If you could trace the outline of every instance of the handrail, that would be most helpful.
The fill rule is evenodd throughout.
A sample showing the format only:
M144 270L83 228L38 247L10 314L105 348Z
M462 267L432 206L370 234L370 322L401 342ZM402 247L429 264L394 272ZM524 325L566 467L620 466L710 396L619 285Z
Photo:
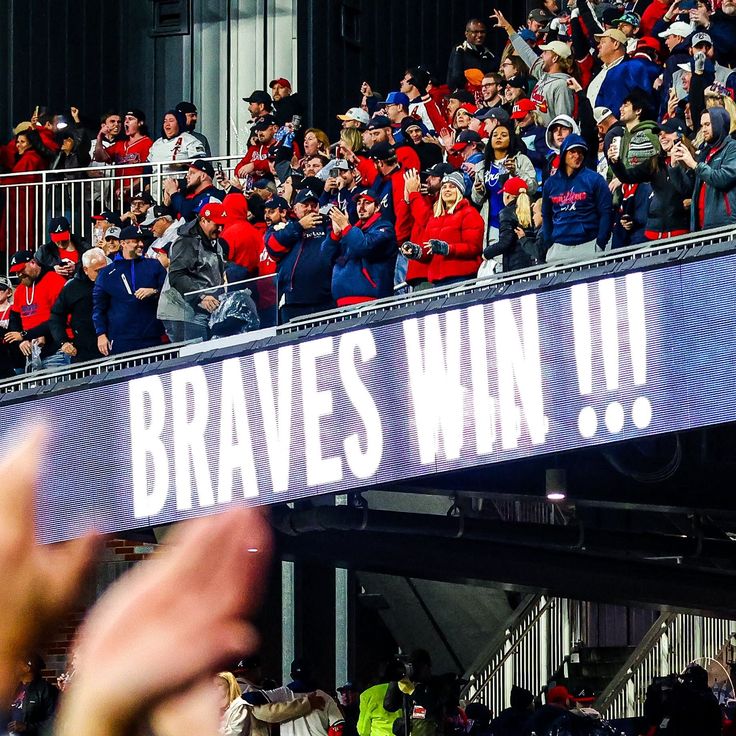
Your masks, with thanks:
M532 282L562 274L578 272L612 263L628 261L643 257L660 255L664 253L691 248L702 245L736 240L736 228L729 226L686 235L602 254L595 259L564 265L547 265L497 275L484 279L472 279L452 286L438 287L406 295L396 295L370 302L314 314L276 327L277 334L288 334L325 324L339 322L379 311L386 312L415 304L457 296L480 290L526 282ZM18 391L37 381L29 375L0 381L0 391ZM116 361L101 360L84 364L86 373L95 365L123 367L138 364L129 362L129 356L121 354ZM73 366L51 374L60 379L74 379L73 373L80 368ZM161 359L177 356L175 352L160 351ZM157 355L156 348L150 355ZM211 346L216 349L216 340Z
M665 612L661 614L644 637L641 643L624 664L598 698L594 706L603 715L608 718L634 717L640 715L646 691L653 678L681 672L693 661L717 655L729 638L736 622L729 620L701 616Z
M513 630L508 629L504 638L500 651L503 651L507 643L514 641L514 646L510 648L502 655L500 659L490 672L479 685L473 684L474 694L467 699L466 702L474 702L481 692L497 673L510 657L514 655L518 647L537 622L552 605L552 599L548 599L535 614L519 635L515 637ZM539 595L530 601L517 618L523 621L544 599L543 595ZM463 691L466 692L470 689L471 683L470 681Z

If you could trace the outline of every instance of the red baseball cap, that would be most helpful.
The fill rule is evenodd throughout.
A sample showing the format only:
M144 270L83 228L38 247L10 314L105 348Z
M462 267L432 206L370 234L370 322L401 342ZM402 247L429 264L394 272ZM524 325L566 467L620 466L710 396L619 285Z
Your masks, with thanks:
M531 112L536 111L536 106L534 102L527 98L520 99L514 104L512 112L511 119L518 120L522 119Z
M219 202L210 202L202 206L198 213L200 218L207 219L217 224L226 224L227 220L227 214L224 205Z
M271 89L277 85L291 89L291 83L287 79L283 78L278 78L273 80L269 84L269 88Z
M518 196L523 191L528 192L528 185L525 180L519 177L511 177L506 181L502 187L501 192L514 196Z

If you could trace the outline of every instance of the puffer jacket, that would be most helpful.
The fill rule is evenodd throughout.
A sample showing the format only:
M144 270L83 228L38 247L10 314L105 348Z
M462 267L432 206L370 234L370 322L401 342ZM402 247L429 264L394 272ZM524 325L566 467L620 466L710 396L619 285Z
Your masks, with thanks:
M373 217L354 226L348 226L339 236L332 231L322 243L322 251L333 265L332 278L332 294L338 306L390 296L393 292L393 279L395 263L398 251L393 226L377 212Z
M423 255L422 260L429 261L428 276L429 281L436 284L450 278L465 277L471 278L476 275L481 262L485 224L482 217L467 199L461 199L452 212L437 216L433 215L428 221L424 231L424 241L435 239L447 242L449 246L449 254L445 256L431 253Z
M529 267L542 262L541 251L541 237L539 246L537 246L537 234L533 226L524 230L525 234L523 241L519 239L515 229L520 227L514 203L501 210L500 217L499 241L487 246L483 252L484 257L489 260L502 254L502 271L506 272Z

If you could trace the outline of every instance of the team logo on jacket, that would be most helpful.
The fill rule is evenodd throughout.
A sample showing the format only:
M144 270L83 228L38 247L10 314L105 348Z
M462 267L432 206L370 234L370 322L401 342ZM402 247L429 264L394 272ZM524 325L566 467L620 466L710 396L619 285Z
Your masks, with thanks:
M587 192L565 192L565 193L551 197L552 202L560 207L561 211L575 211L577 203L587 200L588 196Z

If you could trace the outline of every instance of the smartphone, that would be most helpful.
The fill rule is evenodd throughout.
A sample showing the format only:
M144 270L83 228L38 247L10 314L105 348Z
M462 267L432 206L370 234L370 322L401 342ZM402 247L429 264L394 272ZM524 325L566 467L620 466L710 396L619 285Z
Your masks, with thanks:
M679 9L682 11L687 11L696 9L697 5L696 0L682 0L679 4Z

